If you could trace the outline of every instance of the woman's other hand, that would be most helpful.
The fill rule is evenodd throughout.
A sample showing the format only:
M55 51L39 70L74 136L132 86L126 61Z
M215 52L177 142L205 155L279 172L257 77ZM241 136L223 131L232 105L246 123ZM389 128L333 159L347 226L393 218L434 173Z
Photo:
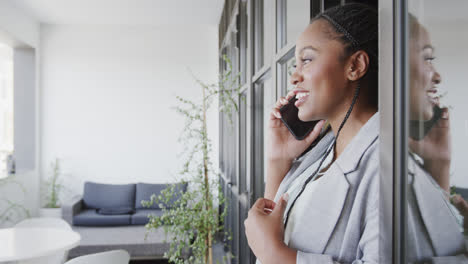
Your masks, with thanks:
M250 247L257 258L263 263L295 263L296 257L296 251L287 247L283 241L284 237L283 216L287 203L288 195L284 194L276 205L271 199L259 198L248 212L248 217L244 222L246 236Z
M310 134L303 140L297 140L290 132L281 120L280 108L288 104L290 99L295 96L295 92L291 90L286 97L281 97L276 103L270 114L267 149L268 160L271 161L284 163L284 161L291 162L306 150L319 135L324 123L323 120L318 123Z
M457 208L464 219L463 227L466 233L467 230L468 232L468 202L466 202L459 194L455 194L451 199L452 204Z

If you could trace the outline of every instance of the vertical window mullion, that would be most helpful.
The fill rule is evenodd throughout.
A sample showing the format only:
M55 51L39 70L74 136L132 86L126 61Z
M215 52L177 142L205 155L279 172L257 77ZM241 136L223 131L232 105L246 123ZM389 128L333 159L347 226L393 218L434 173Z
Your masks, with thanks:
M407 152L408 146L408 69L408 9L406 0L398 0L394 2L394 74L394 152L394 173L393 177L394 181L393 189L394 191L393 210L394 214L393 219L393 255L394 263L407 263L407 239L406 235L407 231L407 177L408 173L407 160L408 156Z

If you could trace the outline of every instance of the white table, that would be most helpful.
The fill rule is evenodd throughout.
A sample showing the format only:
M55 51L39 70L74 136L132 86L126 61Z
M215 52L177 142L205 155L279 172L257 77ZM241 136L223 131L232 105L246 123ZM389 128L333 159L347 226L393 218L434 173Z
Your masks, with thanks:
M71 230L67 230L52 228L8 228L4 229L0 229L0 262L21 261L48 256L68 250L78 246L81 238L79 234Z

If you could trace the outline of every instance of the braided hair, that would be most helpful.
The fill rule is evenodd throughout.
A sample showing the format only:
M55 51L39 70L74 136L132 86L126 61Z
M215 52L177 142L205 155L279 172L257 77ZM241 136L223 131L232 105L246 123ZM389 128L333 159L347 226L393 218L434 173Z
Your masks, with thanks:
M340 6L333 7L324 11L311 19L310 23L319 20L324 20L330 24L332 31L326 32L331 39L335 39L341 42L344 46L344 52L341 58L346 59L358 50L363 50L369 55L369 66L368 70L360 82L366 89L366 94L370 104L376 108L378 105L378 13L373 7L359 3L351 3Z

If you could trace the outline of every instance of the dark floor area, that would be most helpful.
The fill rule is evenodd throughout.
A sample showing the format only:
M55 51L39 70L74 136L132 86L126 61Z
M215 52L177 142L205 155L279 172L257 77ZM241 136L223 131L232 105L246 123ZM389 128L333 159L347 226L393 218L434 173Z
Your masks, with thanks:
M222 243L217 242L219 243L214 244L213 249L214 260L213 263L217 263L217 259L219 262L219 263L223 263L223 261L222 260L226 253L225 254L224 249ZM166 260L134 260L129 262L131 263L129 264L166 264L170 263Z
M133 260L135 261L130 261L130 264L166 264L170 263L166 260Z

